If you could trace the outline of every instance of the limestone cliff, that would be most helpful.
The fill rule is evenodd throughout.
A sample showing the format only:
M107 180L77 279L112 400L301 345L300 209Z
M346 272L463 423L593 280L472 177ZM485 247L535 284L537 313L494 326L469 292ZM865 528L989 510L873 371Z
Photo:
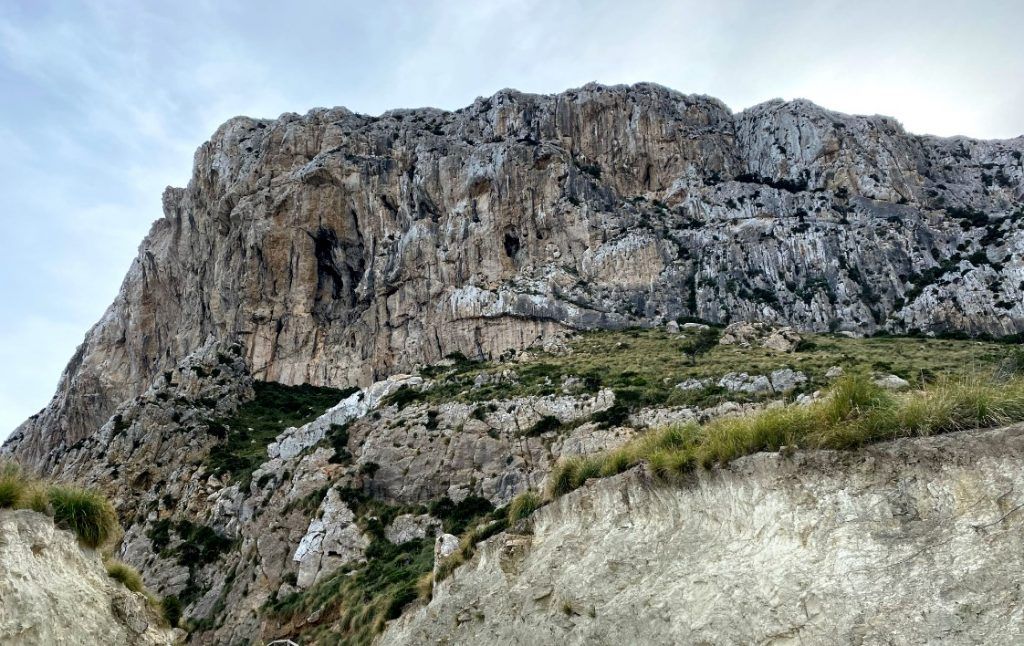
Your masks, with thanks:
M1019 644L1024 638L1024 572L1022 534L1024 427L893 442L854 453L760 454L739 460L725 470L700 474L682 488L654 484L640 472L594 482L534 514L529 521L488 541L475 558L436 590L431 603L391 624L379 644L860 644Z
M72 358L49 405L14 432L5 450L40 468L55 464L63 450L96 432L117 408L209 339L239 344L256 380L343 386L359 385L456 352L483 358L530 346L559 329L644 325L690 316L717 322L755 318L815 330L950 330L999 336L1024 331L1022 245L1023 139L987 142L911 135L890 118L841 116L804 101L772 101L735 114L719 101L644 84L629 87L591 85L548 97L505 91L454 112L426 109L393 111L374 118L339 108L284 115L275 120L233 118L196 152L194 173L186 189L170 188L164 194L164 217L154 224L116 299Z
M56 528L50 518L29 510L16 511L0 510L0 643L12 646L168 646L174 642L172 631L161 627L157 616L142 595L130 591L107 575L98 553L80 547L71 533Z
M232 119L198 150L189 187L165 192L165 216L155 223L115 300L71 360L49 405L22 425L0 451L52 477L101 489L114 503L126 532L116 555L141 571L149 589L182 602L184 623L196 643L257 643L280 637L367 644L415 599L415 580L435 568L434 549L451 549L456 535L500 526L501 507L526 489L541 489L556 460L619 446L647 428L816 398L843 369L866 370L893 387L972 366L994 367L1008 354L1006 345L949 339L852 338L876 331L956 332L1000 337L1024 332L1024 138L989 142L908 135L892 118L837 115L805 101L775 101L734 114L717 100L644 84L630 87L590 86L547 97L504 91L458 111L402 110L371 118L339 108L270 120ZM564 598L521 595L520 583L553 588L554 542L577 528L595 547L592 557L579 556L575 539L563 551L581 564L598 558L623 565L608 580L638 572L664 586L658 558L636 558L622 528L638 526L637 547L693 532L727 552L732 528L782 559L756 582L764 635L723 628L734 616L669 619L677 635L720 634L739 642L799 634L855 642L859 623L848 616L824 628L814 623L829 595L844 598L826 582L854 576L893 541L923 546L930 530L899 505L932 505L941 518L967 516L956 501L992 512L992 488L1020 452L997 456L979 439L977 461L956 448L948 470L907 447L914 466L899 476L903 448L871 450L892 488L855 466L866 457L803 456L808 475L778 456L759 456L677 492L627 479L596 485L541 510L530 534L507 534L439 589L432 604L395 624L385 640L420 644L425 634L470 640L595 639L606 622L648 603L659 616L677 615L674 602L736 598L741 572L710 584L699 569L708 563L680 558L692 541L665 550L690 586L669 600L607 601L600 581L579 573L594 598L567 584ZM797 625L790 595L808 599L794 562L804 556L834 569L808 606L805 628ZM523 601L506 609L468 610L466 582ZM847 516L869 528L864 543L829 552L826 534L841 536ZM951 549L977 550L985 532L938 549L951 573ZM956 627L947 605L928 633L942 640ZM849 601L848 607L896 619L902 610ZM941 488L909 503L905 491L931 479ZM689 318L713 322L764 320L720 332ZM960 610L967 635L977 634L973 607ZM679 510L698 509L714 522L703 527ZM935 599L914 587L906 597L925 605ZM517 633L493 626L490 618L511 619ZM586 507L601 508L605 522L587 516ZM751 513L751 496L768 506ZM498 576L494 562L514 568Z

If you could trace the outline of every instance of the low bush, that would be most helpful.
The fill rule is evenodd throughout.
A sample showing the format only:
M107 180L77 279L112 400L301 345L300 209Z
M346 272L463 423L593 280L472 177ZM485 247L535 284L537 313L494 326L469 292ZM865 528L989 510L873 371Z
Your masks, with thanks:
M0 509L5 508L19 508L25 495L29 483L23 478L19 468L14 464L4 464L0 466Z
M526 436L533 437L541 435L548 432L557 430L562 427L562 422L556 416L544 415L523 434Z
M298 427L314 419L359 389L354 388L338 389L308 385L290 386L278 383L256 381L254 385L255 399L241 405L232 417L208 421L208 431L222 441L212 447L205 461L210 470L218 476L230 474L233 481L239 482L243 489L247 488L253 471L267 459L266 448L282 431L291 426Z
M783 447L817 449L852 449L869 443L898 438L988 427L1024 420L1024 378L1013 376L1006 378L975 375L940 379L920 390L896 394L880 389L867 375L850 375L837 381L825 397L808 405L791 405L766 409L746 416L719 418L704 425L690 424L652 431L611 452L562 460L549 477L549 495L559 496L578 488L590 478L612 476L645 461L656 477L670 480L698 468L725 464L739 457L762 451L777 451Z
M164 618L171 627L178 627L182 614L182 603L177 597L172 595L163 598L160 603L160 611Z

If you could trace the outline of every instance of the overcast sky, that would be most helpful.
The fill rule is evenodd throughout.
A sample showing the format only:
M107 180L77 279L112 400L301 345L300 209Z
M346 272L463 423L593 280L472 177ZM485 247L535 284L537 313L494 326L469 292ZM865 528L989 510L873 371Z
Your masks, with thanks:
M532 0L306 2L93 0L78 2L0 0L0 304L0 439L49 400L65 362L112 299L151 222L160 216L160 195L165 186L186 184L193 152L225 119L240 113L264 118L336 104L373 115L394 107L458 108L507 86L530 92L555 92L596 80L605 84L653 81L682 91L716 95L737 111L770 98L807 98L834 110L894 115L912 132L1008 139L1024 133L1024 0L927 1L642 1L623 2Z

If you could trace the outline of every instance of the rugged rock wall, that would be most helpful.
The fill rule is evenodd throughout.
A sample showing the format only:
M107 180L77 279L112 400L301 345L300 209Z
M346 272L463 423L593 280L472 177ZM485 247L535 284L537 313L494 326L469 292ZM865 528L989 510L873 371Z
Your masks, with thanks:
M159 627L156 616L142 596L131 592L107 575L98 553L80 548L72 534L56 528L50 518L28 510L16 511L0 510L0 643L16 646L144 646L169 645L173 643L172 631Z
M421 384L424 379L399 374L354 394L308 424L285 430L271 445L250 479L225 481L212 474L205 458L218 439L208 431L212 419L235 412L240 402L252 397L252 381L234 348L207 344L166 374L159 375L142 396L121 406L99 432L71 447L51 469L52 478L100 489L116 507L126 531L116 556L140 570L148 588L184 599L186 618L198 623L196 643L247 643L289 634L265 618L264 604L299 590L353 562L361 561L369 540L337 491L351 489L368 492L375 499L391 504L428 503L447 496L459 501L472 494L501 505L530 486L538 488L559 456L598 451L619 445L632 436L632 428L603 429L587 421L591 413L611 407L615 397L608 389L595 394L516 398L475 403L381 405L381 398L405 384ZM224 543L225 549L206 558L184 558L183 547L193 539L177 529L183 521ZM545 414L580 423L570 433L523 436ZM341 424L347 429L346 458L341 460L324 435ZM377 469L367 477L366 464Z
M682 487L655 486L639 472L593 482L536 513L513 531L493 537L452 579L438 586L430 604L391 623L379 644L799 644L1019 644L1024 638L1024 497L1024 426L999 430L893 442L850 453L760 454L738 460L726 469L701 474Z
M817 330L958 330L1002 335L1022 331L1024 139L988 142L909 135L892 118L837 115L805 101L773 101L734 115L719 101L643 84L630 87L589 86L548 97L504 91L458 111L402 110L371 118L339 108L284 115L277 120L231 119L198 150L189 187L165 191L164 217L154 224L116 299L73 357L50 404L15 432L4 450L39 468L102 426L120 403L140 394L154 378L212 338L239 342L255 378L290 383L358 385L455 352L488 357L536 343L559 329L644 325L687 315L714 321L761 319Z

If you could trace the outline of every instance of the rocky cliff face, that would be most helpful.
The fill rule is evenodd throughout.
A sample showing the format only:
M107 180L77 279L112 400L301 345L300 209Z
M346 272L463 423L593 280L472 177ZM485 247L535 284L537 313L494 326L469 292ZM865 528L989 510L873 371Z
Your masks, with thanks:
M527 489L539 489L558 458L616 447L645 428L774 405L779 398L813 398L843 364L908 377L994 363L1005 345L923 340L905 353L881 339L816 336L802 349L799 334L778 324L819 332L952 331L1000 336L1024 332L1024 141L943 140L906 134L891 118L836 115L804 101L770 102L735 115L719 102L650 85L611 88L594 85L548 97L506 91L455 112L411 110L370 117L335 108L266 121L234 118L199 149L190 186L165 192L165 214L144 242L117 298L73 357L50 404L18 429L1 451L55 478L100 488L114 502L126 531L117 556L140 570L151 590L181 599L195 642L234 643L289 637L366 643L414 599L414 577L432 571L434 549L451 550L455 534L496 526L496 509ZM697 507L694 495L727 509L721 522L760 537L778 520L747 513L749 494L771 498L769 470L742 486L735 471L672 495L627 483L620 492L652 515L651 537L688 533L674 508ZM491 620L465 627L465 579L496 590L490 547L480 562L385 639L419 644L437 617L457 618L453 639L481 639ZM819 493L841 507L853 477L858 515L883 486L838 465ZM565 533L580 511L561 501L539 517L535 537ZM687 318L718 322L759 319L767 324L728 330L710 359L695 360L712 330ZM773 510L807 519L826 512L793 494L794 486L772 499ZM782 565L766 573L762 588L803 594ZM573 639L582 616L568 598L570 610L557 615L559 638ZM550 629L522 625L522 634L493 632L510 641ZM885 542L879 538L850 561L863 562ZM608 517L638 524L630 506ZM636 609L606 602L609 618ZM794 627L789 605L782 608L777 624ZM539 598L491 616L511 616ZM572 331L603 329L580 342ZM853 634L848 624L835 624L840 639ZM789 542L778 553L797 559ZM540 549L538 563L555 562Z
M98 553L80 548L73 534L57 529L48 517L28 510L16 511L0 510L0 643L22 646L90 645L101 646L170 646L175 640L171 631L160 626L156 615L142 595L131 592L107 575Z
M489 540L473 560L437 589L431 603L391 624L379 644L797 644L1018 644L1024 637L1024 599L1022 593L1021 461L1024 457L1024 427L896 442L853 454L813 453L750 456L712 474L702 474L682 488L654 485L641 472L599 480L535 513L528 522Z
M6 450L39 467L53 464L61 451L97 431L122 401L139 395L154 378L211 339L239 343L255 379L340 386L360 385L457 352L486 358L530 346L561 329L647 325L688 315L716 322L755 318L815 330L951 330L1002 335L1024 331L1022 207L1024 139L990 142L909 135L892 118L837 115L805 101L773 101L734 115L717 100L645 84L628 87L589 86L557 95L539 96L506 91L455 112L405 109L370 118L337 107L272 120L232 119L197 151L189 187L165 191L164 217L155 223L113 304L88 335L64 373L53 401L14 433Z

